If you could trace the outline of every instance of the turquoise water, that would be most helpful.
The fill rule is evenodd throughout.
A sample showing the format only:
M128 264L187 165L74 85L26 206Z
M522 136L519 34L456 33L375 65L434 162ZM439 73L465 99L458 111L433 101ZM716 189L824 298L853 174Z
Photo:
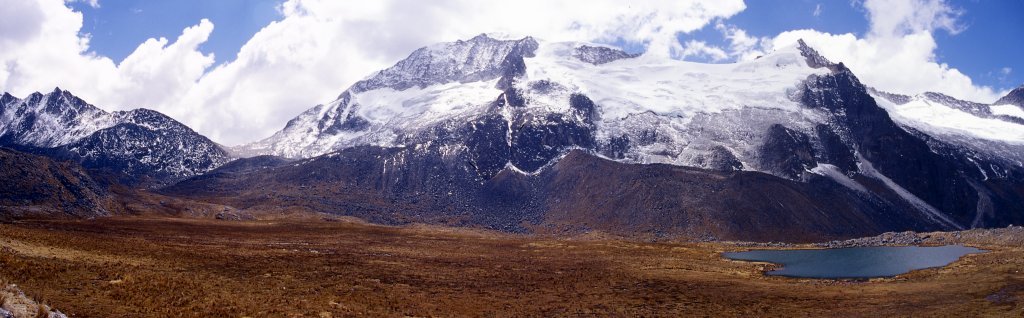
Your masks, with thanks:
M864 247L802 250L755 250L743 252L733 252L723 253L724 257L735 260L765 262L782 265L782 268L767 272L766 275L806 278L827 278L832 279L889 277L920 269L945 266L957 260L963 255L984 252L980 249L958 245L927 247L912 246L900 247Z

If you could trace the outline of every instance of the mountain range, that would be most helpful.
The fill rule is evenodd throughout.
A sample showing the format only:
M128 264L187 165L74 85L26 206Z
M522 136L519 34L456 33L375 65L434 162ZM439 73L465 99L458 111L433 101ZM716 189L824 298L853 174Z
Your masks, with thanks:
M224 148L170 117L149 109L137 109L129 111L106 112L63 90L57 88L49 93L34 93L22 99L5 93L0 99L0 144L17 149L77 162L85 167L115 178L118 182L131 185L163 186L185 178L206 172L229 161L231 157Z
M488 228L521 233L575 234L596 231L626 236L765 241L811 241L873 235L888 231L953 230L1023 223L1024 215L1024 86L991 104L964 101L938 93L904 96L864 85L848 67L825 58L803 41L750 61L727 64L702 64L628 53L606 45L480 35L471 39L432 45L412 52L407 58L352 85L331 102L305 110L269 138L238 147L224 148L169 117L148 109L107 113L60 89L19 99L6 93L0 100L0 144L37 162L54 159L92 174L99 184L141 187L163 196L227 206L243 211L275 211L287 209L352 216L384 224L427 223Z

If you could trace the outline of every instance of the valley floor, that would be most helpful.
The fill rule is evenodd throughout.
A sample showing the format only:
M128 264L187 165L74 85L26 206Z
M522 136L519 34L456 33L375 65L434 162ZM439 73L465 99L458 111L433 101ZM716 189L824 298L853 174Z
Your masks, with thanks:
M387 227L351 222L285 220L267 221L225 221L166 218L122 217L75 221L27 221L0 225L0 278L16 285L31 297L75 317L222 317L463 316L485 317L528 316L835 316L1021 316L1024 312L1024 236L1021 231L994 230L931 235L929 239L963 243L987 249L989 253L970 255L944 268L917 271L894 278L863 281L803 280L762 276L763 264L723 260L720 252L746 249L731 243L646 243L600 238L561 239L515 236L481 231L425 226Z

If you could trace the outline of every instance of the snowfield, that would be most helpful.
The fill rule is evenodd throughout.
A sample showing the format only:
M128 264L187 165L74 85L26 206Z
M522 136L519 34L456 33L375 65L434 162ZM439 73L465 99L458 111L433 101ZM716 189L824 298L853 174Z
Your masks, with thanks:
M828 73L826 68L810 68L796 46L788 47L753 61L733 64L704 64L647 56L634 57L620 52L608 62L595 65L582 60L577 50L584 46L608 48L588 43L538 41L535 54L525 58L525 73L514 85L523 95L525 106L516 111L538 121L545 121L545 114L566 114L571 112L569 99L574 94L583 94L595 102L598 112L595 134L602 145L623 135L639 141L642 134L652 140L635 146L618 161L648 163L655 162L697 166L714 147L723 147L734 153L746 166L761 135L772 124L781 122L794 129L808 132L827 117L823 112L801 107L794 95L801 82L811 75ZM423 141L423 132L435 127L467 122L484 114L503 92L498 86L498 74L488 77L479 75L494 73L494 66L480 61L496 61L493 56L505 54L516 47L505 42L494 44L478 37L468 41L430 46L415 52L407 59L354 85L334 102L311 109L295 119L283 130L266 140L236 148L237 152L248 155L271 154L289 157L309 157L356 145L407 146ZM332 130L328 128L353 115L366 120L369 127L364 130ZM469 58L465 52L473 50L485 57ZM488 47L463 47L477 40ZM409 72L420 74L426 78L410 77ZM506 113L502 115L509 119L516 114Z
M1024 119L1024 108L1014 105L994 105L989 108L993 114L1011 116L1019 118Z
M983 118L930 100L919 95L913 97L909 102L902 104L895 103L885 98L876 98L876 102L883 108L887 110L892 118L902 125L906 125L936 136L961 135L973 136L977 138L1002 142L1019 145L1024 144L1024 125L1009 122L993 118ZM992 113L997 114L1007 114L1003 107L992 107Z
M754 61L735 64L708 64L656 58L645 56L629 59L623 59L595 66L571 57L573 50L584 43L542 43L535 58L527 60L527 80L548 80L577 89L600 105L602 118L609 121L623 119L635 114L650 112L663 116L691 118L698 113L720 113L726 110L753 107L799 111L800 105L790 98L790 91L809 75L826 73L828 69L814 69L809 67L794 45Z

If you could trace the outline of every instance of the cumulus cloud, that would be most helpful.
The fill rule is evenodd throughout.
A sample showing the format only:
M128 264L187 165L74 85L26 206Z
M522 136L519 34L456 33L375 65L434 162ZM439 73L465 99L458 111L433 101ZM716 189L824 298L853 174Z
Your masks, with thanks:
M82 25L82 15L67 8L63 1L38 1L0 0L0 6L19 9L0 11L0 21L8 21L8 14L17 19L21 15L34 17L33 19L20 19L18 29L0 31L0 89L21 96L37 91L48 91L56 87L70 90L90 102L109 110L116 110L140 107L154 108L177 118L185 114L179 104L178 98L187 93L214 62L214 55L205 55L198 51L198 46L207 40L214 27L211 22L204 20L183 30L182 34L172 43L166 38L150 39L139 45L134 52L118 65L108 58L88 52L89 37L78 35Z
M715 25L716 30L718 30L729 44L729 51L726 53L737 60L742 61L752 60L766 53L765 47L770 46L770 38L764 37L760 38L749 35L746 31L735 26L726 24L719 20Z
M520 35L529 35L552 41L572 40L625 43L646 46L646 54L672 56L684 50L675 35L700 29L716 18L728 17L746 9L741 0L634 1L629 4L611 0L581 2L444 0L427 2L410 0L356 1L289 0L280 5L281 19L263 28L240 49L236 60L214 66L214 56L201 54L197 47L208 39L216 21L202 21L185 29L177 39L149 39L119 65L88 51L88 36L79 36L83 16L67 8L62 0L0 0L4 8L25 7L33 10L5 10L0 13L0 55L0 88L20 94L61 86L106 109L144 107L156 109L182 121L216 141L231 145L262 139L282 127L289 118L314 105L330 101L352 83L403 58L416 48L438 42L469 38L480 33L495 31ZM8 19L29 20L26 26Z
M843 62L866 84L881 89L904 94L917 94L929 91L941 92L958 98L987 103L996 100L1002 93L990 87L977 85L967 76L955 68L938 61L936 56L937 44L933 35L939 31L957 34L965 28L957 21L962 12L942 0L865 0L863 4L869 23L869 28L862 38L851 33L833 34L808 29L788 31L768 39L764 39L756 46L735 45L729 54L748 59L773 49L795 44L801 38L829 59ZM733 40L732 43L750 43L742 41Z
M692 57L698 57L707 59L713 62L721 61L726 59L730 56L724 50L718 47L708 45L707 42L695 40L688 40L683 47L683 49L674 57L681 59L686 59Z

